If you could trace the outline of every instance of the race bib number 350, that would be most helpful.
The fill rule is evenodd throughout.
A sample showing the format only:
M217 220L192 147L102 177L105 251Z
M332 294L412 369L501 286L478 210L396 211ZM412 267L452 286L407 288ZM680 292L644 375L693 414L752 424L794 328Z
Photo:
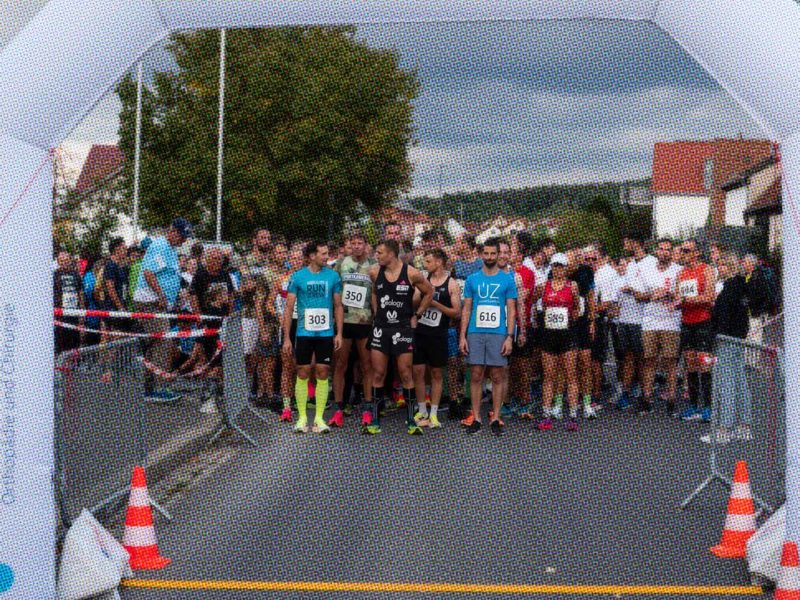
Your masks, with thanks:
M500 326L500 307L496 306L489 306L486 305L482 306L478 306L476 314L476 327L479 328L494 329Z
M343 288L342 298L342 302L345 306L359 309L366 308L367 291L366 288L349 284L345 284Z
M688 280L683 280L679 282L679 290L680 296L685 298L694 297L698 297L698 283L696 279L692 279Z
M310 332L327 331L330 327L330 311L326 308L309 308L305 310L304 317L304 329Z
M568 327L568 309L565 307L548 307L545 312L545 328L552 330L566 330Z

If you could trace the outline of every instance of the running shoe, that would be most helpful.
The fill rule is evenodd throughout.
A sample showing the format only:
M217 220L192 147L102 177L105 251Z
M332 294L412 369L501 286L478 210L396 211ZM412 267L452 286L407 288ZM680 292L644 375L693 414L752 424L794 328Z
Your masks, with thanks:
M652 403L644 399L641 399L638 401L637 412L639 416L644 416L649 414L653 412L653 408Z
M500 411L500 417L509 419L512 418L517 414L519 409L517 405L509 403L510 404L503 404Z
M701 413L701 419L703 423L710 423L712 418L712 413L711 408L704 408Z
M349 417L353 415L354 413L354 409L353 405L349 404L345 404L345 405L342 412L344 416Z
M460 425L464 427L469 427L475 422L475 418L471 411L470 412L466 418L465 418L460 421Z
M677 407L676 409L676 404L672 401L667 401L666 406L666 410L667 414L674 417L677 416L676 413Z
M535 409L534 404L530 403L519 407L517 414L518 418L525 420L535 420Z
M161 388L152 392L145 397L145 401L156 403L163 403L174 402L180 399L182 396L174 393L165 388Z
M584 418L589 419L595 419L598 417L595 407L590 403L585 403L583 412Z
M429 427L430 423L429 415L421 413L422 412L418 412L413 417L414 421L418 426L423 427Z
M471 423L467 428L467 433L469 434L473 434L479 432L481 428L481 422L475 419L473 419Z
M369 411L364 410L362 414L361 426L364 427L372 425L373 420L372 413Z
M216 405L214 398L209 398L200 406L199 411L204 414L217 414L219 411Z
M578 431L579 429L578 421L576 417L570 417L567 422L566 427L567 431Z
M437 416L431 415L429 419L429 422L428 427L431 429L439 429L443 427Z
M290 408L286 407L288 408L285 408L280 416L280 421L282 422L286 422L291 423L293 418L292 412Z
M536 426L538 430L544 431L547 430L551 430L553 427L553 423L551 417L544 417L538 421Z
M702 414L697 408L693 406L689 406L679 416L680 420L685 421L700 421L702 418Z
M342 410L337 410L334 414L332 418L328 421L328 425L337 427L342 429L344 422L344 414Z
M382 431L379 425L373 424L362 428L362 433L370 435L380 434Z
M552 412L552 417L557 420L561 420L563 417L563 399L555 401L553 405Z
M753 437L751 429L749 425L744 424L737 426L735 434L736 438L742 441L752 441Z
M617 402L617 408L620 410L626 410L631 406L632 402L631 397L629 392L623 391L619 398Z
M501 418L495 418L494 412L490 410L489 413L489 417L490 421L498 420L504 427L505 423L502 420Z
M491 422L490 427L491 431L495 436L499 437L504 434L504 426L499 419L496 419Z
M273 397L268 400L268 406L269 410L277 414L281 414L283 407L283 400L279 397Z
M716 432L716 437L714 438L712 437L713 433L707 434L700 437L700 441L706 444L712 444L712 439L716 442L714 443L723 445L729 443L735 439L733 433L725 429L721 429Z
M319 418L314 421L312 428L312 432L317 433L329 433L331 428L327 425L322 418Z
M413 420L407 422L407 433L410 435L422 435L423 431L419 424Z
M308 422L306 417L300 417L292 430L296 433L308 433Z

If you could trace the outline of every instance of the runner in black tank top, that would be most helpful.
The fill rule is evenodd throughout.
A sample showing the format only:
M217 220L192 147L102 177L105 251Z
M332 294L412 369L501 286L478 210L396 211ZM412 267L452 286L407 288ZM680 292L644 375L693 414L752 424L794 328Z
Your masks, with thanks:
M430 273L429 279L434 289L432 304L420 317L415 332L414 354L413 358L415 387L418 399L425 398L426 370L430 370L431 391L430 395L431 405L430 418L425 403L420 400L419 411L413 416L418 425L434 428L441 427L438 417L438 407L441 399L443 386L443 369L448 365L448 336L451 319L457 318L460 314L461 309L459 285L444 271L448 256L440 248L426 252L424 259L425 269ZM441 279L445 277L441 284L433 286L433 282Z
M373 282L372 299L375 317L370 345L373 382L373 406L371 411L365 410L362 416L362 428L365 433L379 433L380 429L377 424L378 405L385 395L384 390L386 371L390 358L395 358L397 362L397 371L402 384L408 413L407 424L409 433L418 434L422 432L413 419L415 404L412 365L412 355L414 346L413 331L416 319L429 307L433 294L432 286L417 269L401 262L398 257L399 249L396 241L386 240L378 245L375 252L378 263L369 271ZM420 290L422 297L415 317L413 299L415 288Z

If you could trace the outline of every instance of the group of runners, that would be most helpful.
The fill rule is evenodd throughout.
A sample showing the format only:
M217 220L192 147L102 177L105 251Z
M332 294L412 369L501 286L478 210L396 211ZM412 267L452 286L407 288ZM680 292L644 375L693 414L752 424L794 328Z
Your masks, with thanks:
M490 395L489 430L501 436L509 416L534 420L539 430L549 430L561 419L569 431L579 430L579 417L595 419L602 406L603 372L609 336L613 336L622 387L620 398L612 398L619 408L628 408L635 399L638 414L653 412L655 371L666 373L667 410L675 411L678 352L683 350L689 401L684 419L710 419L710 375L705 353L710 352L714 336L710 325L715 286L714 268L702 262L696 241L688 239L676 252L671 241L660 240L654 257L645 253L643 240L631 235L624 240L628 257L611 262L599 244L558 252L551 239L537 244L524 231L508 239L490 238L478 246L464 238L445 249L441 235L427 235L413 253L398 238L396 223L389 223L373 252L362 232L351 233L342 248L314 240L290 246L272 240L266 228L255 232L252 251L242 263L243 330L248 367L259 402L272 406L298 433L331 431L361 407L360 423L363 433L378 434L383 411L405 406L408 434L442 427L439 411L446 382L448 411L472 434L482 430L481 404ZM332 391L334 412L327 420L323 417ZM314 402L313 418L306 416L310 401Z

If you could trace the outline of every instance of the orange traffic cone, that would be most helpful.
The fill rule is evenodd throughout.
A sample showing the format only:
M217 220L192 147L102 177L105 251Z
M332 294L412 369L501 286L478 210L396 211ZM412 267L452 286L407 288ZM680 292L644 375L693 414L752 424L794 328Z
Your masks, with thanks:
M172 561L160 555L157 544L150 501L147 489L144 467L136 466L133 472L130 497L125 522L125 528L123 538L123 546L130 555L130 567L135 570L153 570L162 569Z
M786 541L783 545L780 574L774 594L774 600L800 600L800 562L798 559L798 548L796 542Z
M750 488L747 466L745 461L737 461L735 468L734 479L728 504L727 514L720 544L711 548L711 552L721 558L744 558L746 554L746 544L749 538L755 533L756 527L755 510Z

